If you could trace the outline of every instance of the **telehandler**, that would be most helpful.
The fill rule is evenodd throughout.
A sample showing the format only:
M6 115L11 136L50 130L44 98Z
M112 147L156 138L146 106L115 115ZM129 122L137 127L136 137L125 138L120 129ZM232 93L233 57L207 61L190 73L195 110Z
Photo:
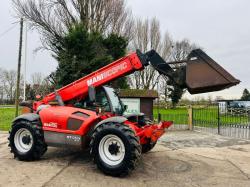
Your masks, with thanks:
M9 136L9 147L15 158L25 161L28 160L37 160L46 152L47 146L66 147L83 149L90 148L90 153L94 161L99 169L106 174L113 176L122 176L126 175L135 168L141 154L150 151L155 145L157 141L164 133L166 129L172 125L172 121L163 121L156 124L153 122L145 119L145 116L136 114L127 116L123 114L127 107L122 103L114 89L106 85L117 78L125 76L144 69L148 65L157 70L161 76L171 79L179 86L186 89L192 94L202 93L216 91L231 87L241 82L231 75L201 50L197 49L192 51L186 61L182 61L180 68L174 69L166 62L160 56L156 51L152 50L146 53L141 53L139 50L108 65L64 87L46 96L39 101L31 102L22 102L21 106L30 107L30 113L21 115L14 119Z

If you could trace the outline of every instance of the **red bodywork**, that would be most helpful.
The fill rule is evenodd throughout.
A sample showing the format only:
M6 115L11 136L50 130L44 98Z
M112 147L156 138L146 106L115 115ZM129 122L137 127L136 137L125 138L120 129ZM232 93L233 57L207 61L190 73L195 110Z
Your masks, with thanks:
M115 114L108 113L102 114L98 114L95 112L88 110L70 107L71 106L49 106L49 107L42 109L39 113L43 126L43 130L46 131L84 136L99 122L103 120L114 116ZM61 97L64 102L69 101L73 99L79 99L85 98L88 94L88 90L89 86L99 87L108 83L118 78L132 73L139 70L143 70L145 66L141 61L136 52L131 54L112 63L82 78L56 91ZM172 125L172 122L162 122L159 124L155 124L147 125L139 128L137 123L133 123L129 121L125 121L124 123L134 130L136 134L140 139L141 144L145 144L150 140L156 142L159 138L165 131L165 129ZM35 113L40 105L48 105L50 102L55 100L56 93L51 93L43 98L42 101L34 102L33 107ZM72 118L82 122L79 129L75 130L69 130L67 124L68 126L68 120ZM86 114L85 116L74 115L75 112L80 112Z
M101 114L97 115L95 112L88 110L71 107L63 106L51 106L40 111L39 115L42 122L44 131L48 131L67 134L71 134L75 135L86 136L90 129L99 122L113 116L110 114ZM143 144L147 143L149 139L153 142L156 142L164 133L166 128L170 127L172 124L172 122L161 122L160 124L148 125L142 127L138 127L137 123L133 123L129 121L125 121L124 124L128 126L135 131L136 135L140 138L140 143ZM82 123L79 129L75 130L69 130L67 125L69 119L75 119L83 122ZM80 112L86 114L85 116L79 116L74 114Z

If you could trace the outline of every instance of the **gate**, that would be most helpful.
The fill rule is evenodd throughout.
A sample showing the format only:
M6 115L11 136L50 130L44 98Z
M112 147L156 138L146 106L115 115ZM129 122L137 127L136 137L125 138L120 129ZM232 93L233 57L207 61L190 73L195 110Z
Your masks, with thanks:
M237 108L229 107L223 110L220 108L219 104L213 104L215 105L211 105L199 107L194 107L193 110L192 115L194 131L195 130L207 132L228 136L236 138L245 139L250 139L250 112L249 108Z

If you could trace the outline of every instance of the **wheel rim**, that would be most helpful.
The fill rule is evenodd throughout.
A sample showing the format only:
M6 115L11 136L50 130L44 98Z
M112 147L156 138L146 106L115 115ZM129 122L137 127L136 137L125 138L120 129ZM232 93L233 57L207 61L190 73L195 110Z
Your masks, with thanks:
M33 142L33 137L31 133L28 129L22 128L20 129L16 132L16 133L14 137L14 143L17 150L22 153L26 153L32 148Z
M118 136L114 135L105 135L100 142L99 147L99 154L102 161L109 165L114 166L119 164L123 161L125 154L125 148L124 144L120 138Z

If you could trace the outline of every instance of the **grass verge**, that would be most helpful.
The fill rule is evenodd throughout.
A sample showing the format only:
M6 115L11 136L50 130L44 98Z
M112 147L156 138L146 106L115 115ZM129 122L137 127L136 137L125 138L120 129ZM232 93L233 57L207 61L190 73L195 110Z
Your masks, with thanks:
M12 121L15 117L15 108L0 108L0 130L3 131L8 131L10 129Z

